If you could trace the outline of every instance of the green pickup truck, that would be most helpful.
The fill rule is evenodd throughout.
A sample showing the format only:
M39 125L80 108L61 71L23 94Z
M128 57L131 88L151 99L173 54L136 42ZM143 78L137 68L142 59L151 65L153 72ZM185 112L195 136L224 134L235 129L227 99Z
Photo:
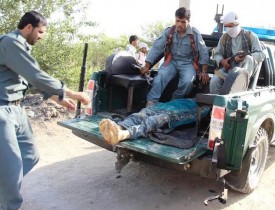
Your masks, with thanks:
M275 124L275 48L274 31L269 31L266 36L260 38L266 58L250 82L248 90L224 95L214 95L199 93L194 96L199 106L198 121L192 126L197 127L195 135L199 142L189 149L184 149L157 143L147 138L142 138L135 140L126 140L114 146L106 143L99 132L99 122L104 118L114 119L121 118L138 111L145 106L148 87L145 79L138 75L114 75L111 84L106 85L106 71L104 70L92 73L91 79L96 83L94 90L91 115L82 115L76 118L57 123L72 130L75 135L81 138L117 154L115 167L118 172L131 160L140 160L168 168L192 173L204 177L215 178L223 183L222 193L204 200L206 205L209 200L217 199L224 204L227 198L227 191L226 186L243 193L251 193L259 183L265 167L269 147L275 139L274 132ZM215 32L211 35L203 35L206 45L211 49L217 45L219 38ZM172 81L162 95L162 101L168 101L176 81ZM210 106L213 110L208 117L201 118L199 112L203 106ZM210 62L209 67L210 74L214 67ZM185 130L190 131L190 127Z

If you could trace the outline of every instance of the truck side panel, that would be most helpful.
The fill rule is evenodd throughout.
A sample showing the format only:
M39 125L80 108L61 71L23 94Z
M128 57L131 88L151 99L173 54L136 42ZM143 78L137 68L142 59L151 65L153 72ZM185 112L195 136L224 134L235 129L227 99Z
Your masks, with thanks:
M222 132L222 136L221 140L223 141L224 145L222 145L221 150L226 154L219 157L222 157L218 160L219 164L219 168L230 170L239 170L244 156L249 147L255 146L253 140L257 132L260 127L264 127L269 134L270 140L274 138L273 136L275 113L274 115L275 103L275 87L265 87L265 88L254 90L256 91L248 91L232 95L222 96L217 96L217 99L215 100L216 104L219 104L218 101L227 101L226 108L226 115L224 120L224 124Z

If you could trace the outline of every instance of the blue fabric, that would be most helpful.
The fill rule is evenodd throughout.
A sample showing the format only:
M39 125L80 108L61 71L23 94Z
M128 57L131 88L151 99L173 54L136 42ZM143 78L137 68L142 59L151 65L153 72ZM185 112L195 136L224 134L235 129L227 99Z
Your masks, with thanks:
M11 105L7 106L0 104L0 173L0 202L4 209L12 210L19 209L23 201L22 197L20 194L20 189L23 177L25 175L31 170L38 161L39 156L33 133L25 111L20 105Z
M186 31L186 33L181 37L178 33L176 29L173 36L171 53L172 57L172 60L181 62L184 64L188 64L192 63L193 59L192 47L190 42L189 35L189 34L193 34L196 46L195 47L196 53L199 53L199 63L202 64L208 64L209 58L208 50L202 37L200 33L195 27L191 27L189 24ZM163 53L171 27L167 27L163 32L160 37L157 38L154 42L146 58L146 62L152 63Z
M126 129L130 132L132 140L141 137L148 137L148 133L152 131L161 131L165 132L170 131L176 127L182 125L191 123L196 121L197 111L197 106L196 102L192 99L179 99L164 103L159 103L153 106L142 109L139 113L135 113L129 116L124 120L122 122L118 122L118 124ZM211 108L206 108L202 110L202 116L206 116L209 112Z
M177 99L182 98L188 96L192 90L193 86L193 81L195 80L196 72L192 64L183 64L182 62L172 61L167 66L163 65L160 68L157 74L154 78L152 85L152 87L147 96L147 101L158 102L161 95L163 91L170 81L178 74L179 74L179 81L177 89L174 94L174 98Z
M193 55L191 42L190 41L189 34L193 34L195 42L195 50L199 55L199 64L208 64L209 60L209 56L207 48L205 44L199 31L195 28L189 25L185 33L182 37L178 34L177 30L175 30L172 41L171 53L172 59L168 66L162 65L159 70L153 81L152 87L147 97L147 101L158 102L161 95L163 91L169 82L179 73L179 80L178 89L175 91L174 96L175 99L182 98L186 97L191 92L193 87L192 82L195 78L196 73L193 64L194 55ZM154 63L164 50L167 41L167 37L170 31L170 28L166 28L160 37L155 41L146 58L146 61L150 63Z

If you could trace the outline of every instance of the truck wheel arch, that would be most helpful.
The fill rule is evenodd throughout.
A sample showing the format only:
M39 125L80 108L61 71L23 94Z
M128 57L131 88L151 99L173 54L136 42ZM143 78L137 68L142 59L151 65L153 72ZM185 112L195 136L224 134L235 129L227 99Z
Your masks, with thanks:
M268 135L269 142L270 144L271 140L275 138L274 135L275 134L274 132L275 116L272 114L267 114L258 119L257 121L252 128L252 132L250 133L249 138L250 139L248 143L249 143L248 148L249 148L254 145L252 141L255 136L256 135L258 131L261 127L265 129Z
M233 171L225 176L226 184L231 188L236 191L244 193L249 193L253 191L258 185L261 179L265 166L267 158L268 152L268 143L269 139L267 131L264 128L260 127L257 132L257 133L253 139L255 146L249 148L244 158L242 163L242 167L240 171Z

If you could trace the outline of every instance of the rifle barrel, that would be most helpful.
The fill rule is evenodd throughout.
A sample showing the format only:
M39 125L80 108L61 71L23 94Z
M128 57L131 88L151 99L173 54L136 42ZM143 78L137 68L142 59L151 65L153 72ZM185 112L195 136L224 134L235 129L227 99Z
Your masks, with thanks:
M85 77L86 71L86 61L88 49L88 43L85 43L84 50L84 52L82 64L80 75L79 87L78 91L81 92L83 92L84 88ZM78 117L81 113L81 103L79 100L77 103L76 117Z

